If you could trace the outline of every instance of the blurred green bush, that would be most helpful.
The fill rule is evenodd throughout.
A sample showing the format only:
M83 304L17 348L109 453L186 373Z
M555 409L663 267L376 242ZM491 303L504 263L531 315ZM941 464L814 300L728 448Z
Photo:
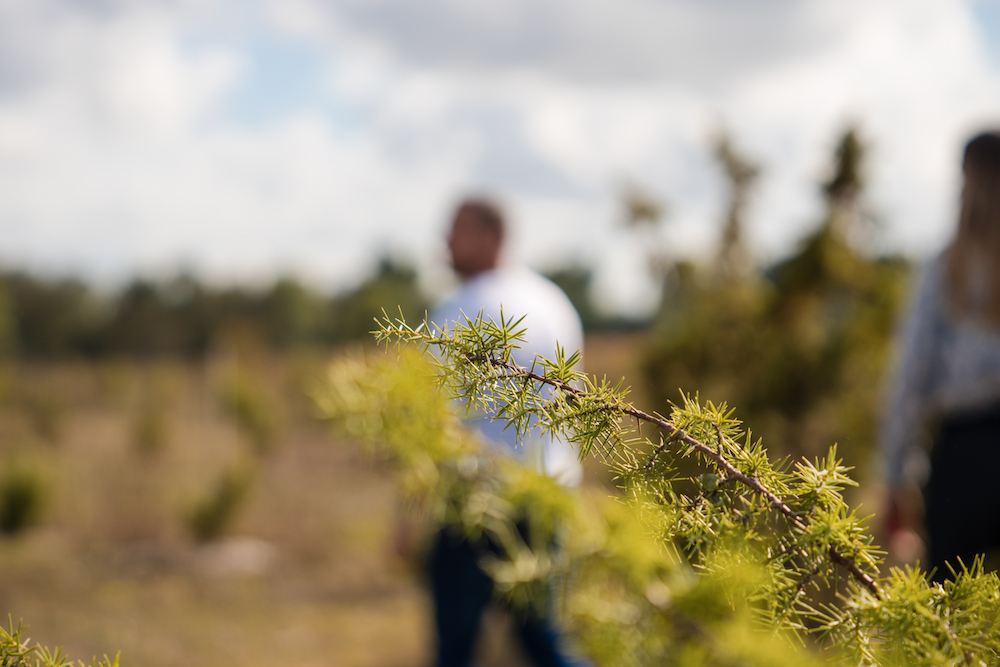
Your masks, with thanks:
M244 371L230 379L222 388L222 400L225 408L235 420L242 433L248 438L254 454L261 456L270 452L273 448L278 431L279 418L275 407L277 402L269 396L262 383Z
M249 469L236 466L223 472L205 496L193 503L185 514L185 522L190 533L199 542L208 542L219 538L229 529L246 501L253 482L253 477Z
M863 148L855 130L850 130L841 137L833 162L831 178L822 186L828 209L824 220L791 256L758 273L730 274L715 266L703 270L688 264L676 267L674 288L668 292L643 364L649 391L657 406L679 398L678 387L697 388L702 399L739 406L739 417L780 456L817 456L834 442L847 463L857 467L863 479L874 447L876 412L893 329L910 271L909 263L899 257L878 257L864 245Z
M47 493L47 487L42 472L36 467L18 459L8 459L0 472L0 532L9 535L15 535L39 521Z

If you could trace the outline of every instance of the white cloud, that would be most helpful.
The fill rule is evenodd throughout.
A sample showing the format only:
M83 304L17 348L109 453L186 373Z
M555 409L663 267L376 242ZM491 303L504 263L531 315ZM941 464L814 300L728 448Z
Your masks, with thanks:
M751 237L764 257L784 252L818 215L816 181L822 177L835 137L849 119L858 119L872 143L871 198L889 223L888 244L926 253L948 233L955 191L957 155L965 135L996 116L1000 89L967 4L942 0L770 0L576 1L384 0L285 0L255 4L216 2L73 3L0 1L0 260L111 277L184 262L222 280L290 269L338 286L359 278L379 248L413 254L424 266L433 261L452 198L470 189L500 192L510 203L516 227L513 255L541 266L577 258L605 263L601 289L608 295L636 289L635 308L654 298L632 258L639 249L616 229L615 197L624 179L632 179L669 199L672 216L664 237L671 253L706 252L720 216L720 181L706 146L723 121L766 170L753 211ZM307 44L320 74L312 94L251 124L233 112L233 93L252 78L260 39Z
M509 0L500 4L489 0L427 0L418 3L401 0L346 1L335 4L338 22L386 43L406 60L427 66L490 72L498 68L543 70L574 81L599 83L672 79L707 88L771 61L814 51L835 35L839 26L830 19L843 17L815 13L810 4L791 0L758 0L754 3L729 0L659 2L655 0L622 0L612 3L595 0Z

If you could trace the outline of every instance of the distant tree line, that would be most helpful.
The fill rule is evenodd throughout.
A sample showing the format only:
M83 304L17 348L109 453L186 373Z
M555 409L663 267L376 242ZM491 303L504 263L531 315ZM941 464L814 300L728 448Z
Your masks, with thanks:
M406 316L421 319L428 305L417 284L415 269L397 261L382 259L376 274L354 289L332 296L323 294L290 277L281 278L267 288L256 290L240 287L220 288L209 286L188 274L161 281L136 280L116 294L101 293L77 279L46 279L20 272L0 274L0 348L5 354L28 358L102 357L120 355L157 356L171 355L194 356L203 354L228 334L250 335L279 350L299 346L327 346L367 338L382 308L401 309Z
M376 273L353 289L333 295L323 294L293 277L282 277L264 289L241 287L213 287L186 273L160 281L136 279L116 293L101 292L77 278L51 279L24 272L0 272L0 355L34 359L82 357L93 358L121 355L154 356L200 356L227 335L250 335L269 348L284 349L306 346L326 346L369 340L375 317L384 309L420 321L432 303L420 289L416 269L400 260L382 259ZM591 269L571 266L548 275L568 293L580 312L586 331L634 328L644 323L605 317L596 310L590 298Z

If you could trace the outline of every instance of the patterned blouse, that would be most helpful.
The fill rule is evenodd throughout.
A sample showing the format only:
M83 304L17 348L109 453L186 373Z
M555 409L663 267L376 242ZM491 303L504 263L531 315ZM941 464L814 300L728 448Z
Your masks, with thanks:
M929 442L928 427L933 419L986 411L1000 406L1000 332L975 322L954 319L948 312L944 257L939 255L925 267L919 279L899 338L896 364L891 378L880 438L882 460L887 481L892 486L915 476L908 463L919 450Z

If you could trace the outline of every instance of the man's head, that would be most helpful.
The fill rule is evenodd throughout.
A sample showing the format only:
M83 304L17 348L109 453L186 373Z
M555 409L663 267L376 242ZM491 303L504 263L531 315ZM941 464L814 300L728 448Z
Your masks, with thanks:
M499 208L491 202L479 199L470 199L463 202L456 211L447 239L453 268L464 279L469 279L480 273L498 267L505 232L503 216Z

